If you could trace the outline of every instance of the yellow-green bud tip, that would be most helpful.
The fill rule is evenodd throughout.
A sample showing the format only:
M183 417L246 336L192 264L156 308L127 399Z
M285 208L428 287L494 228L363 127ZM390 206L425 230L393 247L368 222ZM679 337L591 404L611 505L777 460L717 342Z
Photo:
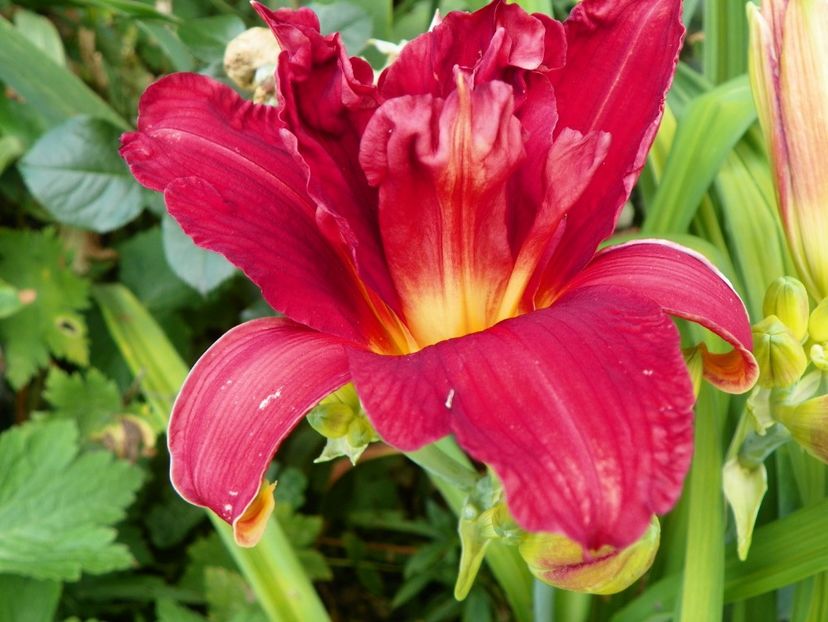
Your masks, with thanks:
M820 395L794 406L786 406L778 409L777 418L790 432L794 440L812 455L823 462L828 463L828 395Z
M795 278L788 276L783 276L773 281L767 290L763 304L763 312L765 316L775 315L792 333L801 342L806 336L808 332L809 303L807 291L802 283Z
M781 322L774 314L767 317L753 327L754 347L754 353L760 369L759 385L766 388L778 388L790 386L800 378L806 369L808 360L801 343L786 325Z
M811 339L816 342L823 343L828 342L828 298L821 301L810 315L809 324L809 331Z
M519 546L519 552L526 562L531 573L540 580L555 587L572 591L600 594L611 594L624 590L641 577L651 566L658 548L660 539L660 525L655 515L650 525L641 538L626 548L618 549L608 546L596 551L587 552L578 544L562 535L549 533L528 533Z

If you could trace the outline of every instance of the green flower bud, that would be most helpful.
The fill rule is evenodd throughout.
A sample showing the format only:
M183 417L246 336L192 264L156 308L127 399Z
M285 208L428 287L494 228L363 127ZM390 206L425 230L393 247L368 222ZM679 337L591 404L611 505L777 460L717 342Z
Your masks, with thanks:
M651 566L659 545L661 527L655 515L650 526L639 540L623 549L607 546L597 551L586 552L581 545L559 534L547 533L527 533L519 547L519 552L526 562L531 573L540 580L555 587L567 590L597 594L612 594L625 589L642 576Z
M346 435L349 431L349 427L356 415L350 406L341 402L332 402L326 403L322 402L308 414L307 419L310 425L323 436L330 439L340 438Z
M828 463L828 395L822 395L793 406L782 406L777 409L776 417L790 432L794 440L812 455L823 462Z
M763 304L763 315L768 316L775 315L784 325L788 327L794 336L801 341L805 338L808 332L809 303L807 291L802 283L793 277L783 276L773 281L767 290Z
M733 512L737 534L737 551L740 560L744 561L747 557L752 539L752 534L761 504L767 489L767 472L763 463L753 468L744 467L735 456L726 462L723 468L723 487L725 496Z
M821 344L813 344L809 353L810 358L816 368L821 371L824 372L828 371L828 352L826 352L826 348Z
M378 440L376 433L371 425L364 416L358 416L353 419L348 426L347 433L347 439L350 444L355 447L366 446L371 442Z
M809 324L809 330L810 336L813 341L823 343L828 342L828 298L821 301L810 315Z
M754 347L754 353L760 368L759 385L766 388L778 388L790 386L800 378L806 369L808 361L801 343L789 329L776 316L771 315L760 322L753 327Z

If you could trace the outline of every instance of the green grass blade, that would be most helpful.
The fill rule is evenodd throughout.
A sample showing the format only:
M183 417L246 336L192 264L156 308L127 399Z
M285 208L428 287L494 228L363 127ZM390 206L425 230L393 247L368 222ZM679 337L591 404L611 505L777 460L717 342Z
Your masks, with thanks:
M102 312L109 331L131 370L140 381L144 395L158 416L166 420L176 395L187 373L187 367L150 314L128 289L120 285L101 285L94 288L93 294ZM272 517L265 533L257 546L249 549L239 547L234 543L230 527L208 510L209 516L229 551L256 594L257 598L270 619L275 622L323 622L329 619L324 608L276 518Z
M824 500L757 529L754 533L750 554L745 562L739 562L732 544L726 557L725 570L724 601L728 603L743 600L773 591L804 580L828 569L828 540L825 536L828 531L828 500ZM612 618L612 622L639 622L653 615L667 611L673 606L681 586L681 576L672 575L652 585L640 596L629 604Z
M680 118L669 156L657 190L645 217L642 230L651 235L659 235L670 232L682 233L686 231L705 192L712 182L726 156L756 118L752 97L747 79L743 77L724 84L697 98L688 105L684 115Z
M68 69L58 64L16 30L10 22L0 16L0 80L17 92L52 125L56 125L76 115L83 114L107 120L124 129L129 129L129 124Z
M704 45L703 54L704 74L715 85L745 73L747 69L748 27L744 2L724 0L704 0Z
M683 622L714 622L721 619L724 582L724 508L722 490L722 456L721 425L726 409L726 398L709 385L704 385L696 407L695 446L692 466L689 478L689 517L685 563L677 618Z

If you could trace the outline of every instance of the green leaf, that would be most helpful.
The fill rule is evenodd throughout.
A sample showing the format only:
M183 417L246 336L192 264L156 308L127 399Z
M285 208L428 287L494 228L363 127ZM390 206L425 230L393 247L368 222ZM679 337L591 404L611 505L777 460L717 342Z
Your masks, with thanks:
M828 538L824 537L828 529L828 500L824 500L759 528L754 533L750 554L745 562L739 562L734 546L728 551L725 567L724 602L730 603L773 591L828 570ZM640 596L629 603L612 617L612 622L639 622L664 611L674 604L681 585L681 576L671 575L653 584Z
M107 120L122 129L128 129L130 125L78 78L67 69L59 65L21 34L4 18L0 17L0 80L16 91L52 125L56 125L76 115L83 114Z
M18 622L54 622L61 593L61 584L55 581L39 580L8 574L0 574L0 620Z
M102 120L81 116L72 119L54 128L39 139L18 165L26 185L51 216L59 222L103 233L119 228L136 217L141 212L143 205L141 189L118 154L118 143L121 130Z
M266 616L256 602L250 589L242 577L237 573L221 567L206 567L205 572L205 586L210 620L216 622L267 622Z
M29 11L18 9L14 15L14 22L16 29L58 65L65 66L66 60L64 48L58 31L49 19Z
M23 154L24 150L24 144L18 137L9 135L0 137L0 176L10 164Z
M188 20L179 26L178 33L181 40L190 50L193 55L206 62L222 61L227 44L245 30L245 24L240 18L234 15L224 15Z
M162 236L165 255L168 263L176 275L203 295L205 295L235 274L235 268L221 255L198 247L181 229L179 225L170 217L166 216L162 223Z
M125 285L152 311L170 311L198 301L199 297L197 293L173 273L164 255L161 231L161 227L153 227L134 236L117 247L120 258L119 280Z
M682 233L686 231L705 192L713 180L726 156L756 118L752 97L747 79L742 77L724 84L693 100L680 119L668 159L653 200L647 211L642 231L651 235L669 232Z
M139 28L149 35L155 41L166 56L175 71L193 71L195 67L195 60L187 47L181 40L178 34L171 25L165 22L145 20L138 23Z
M374 27L372 17L361 7L349 2L338 2L331 4L322 4L314 2L307 6L319 15L321 29L323 33L339 32L349 54L358 54L366 45L368 40L372 35Z
M148 3L142 2L138 0L71 0L72 4L89 7L96 7L110 10L114 12L132 17L151 18L174 22L180 21L175 15L162 12L155 9Z
M70 421L39 421L14 427L0 435L0 507L0 570L39 579L77 580L82 572L98 574L129 567L133 561L127 547L115 543L116 531L110 526L122 519L141 482L141 471L129 463L117 461L106 451L79 452L77 427Z
M7 365L6 374L13 387L20 388L41 368L49 364L50 354L84 366L88 360L88 348L85 322L77 312L88 307L88 283L66 267L67 259L53 231L47 230L41 232L0 230L0 278L21 290L31 290L34 300L16 313L0 321L0 343L4 346Z
M0 279L0 319L9 317L22 309L25 305L21 298L21 294L18 289L6 282Z
M115 383L105 377L97 369L90 369L84 374L78 372L71 375L54 366L48 373L43 397L51 404L53 417L71 420L77 424L82 439L87 439L113 421L114 416L123 410L121 395Z
M156 618L157 622L206 622L204 617L170 599L161 599L156 602Z

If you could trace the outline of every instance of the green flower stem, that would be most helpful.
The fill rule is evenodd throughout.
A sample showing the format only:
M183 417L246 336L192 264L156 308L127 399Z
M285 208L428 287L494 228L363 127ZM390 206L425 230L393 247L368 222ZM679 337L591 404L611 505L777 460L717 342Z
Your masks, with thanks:
M494 539L487 549L485 560L503 591L512 610L514 619L518 622L533 622L533 578L516 548ZM468 493L442 476L433 473L427 470L434 484L454 513L459 514ZM472 472L470 461L451 438L445 438L433 444L450 459Z
M764 435L760 435L751 430L746 436L738 452L738 459L740 464L746 468L753 469L763 464L766 458L778 448L786 443L790 440L790 434L782 425L774 425L768 429Z
M683 581L676 619L680 622L715 622L721 619L723 607L724 579L724 510L722 488L722 470L721 423L727 406L727 399L708 385L704 385L696 408L696 434L693 461L686 493L689 497L689 517Z
M96 286L94 293L109 331L135 377L141 379L141 386L147 400L163 425L172 407L173 401L188 371L185 364L150 314L128 289L119 285ZM311 582L302 568L290 543L285 536L276 518L272 517L258 545L253 548L241 548L235 544L230 526L208 510L210 519L271 622L327 622L329 618Z
M308 579L285 534L275 517L271 519L260 542L253 548L245 549L235 544L231 527L212 512L207 512L216 530L241 571L250 584L260 604L271 622L328 622L330 618Z
M467 464L463 464L450 456L442 449L443 445L438 442L426 446L414 452L406 453L408 458L426 471L431 476L439 478L456 489L467 494L472 491L480 478L479 474L472 469Z

